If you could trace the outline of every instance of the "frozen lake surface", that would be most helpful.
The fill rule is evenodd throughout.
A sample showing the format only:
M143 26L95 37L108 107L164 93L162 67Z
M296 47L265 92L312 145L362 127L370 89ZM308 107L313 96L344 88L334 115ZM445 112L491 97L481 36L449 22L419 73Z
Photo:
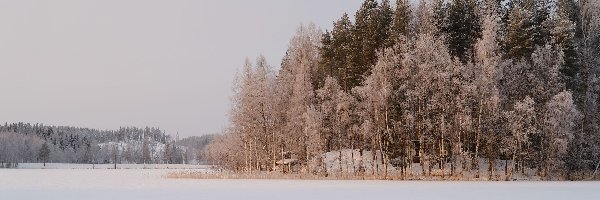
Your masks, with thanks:
M0 199L32 200L39 199L47 200L52 199L107 199L111 200L124 199L156 200L179 199L291 199L311 200L315 199L340 200L358 199L362 200L393 199L483 199L487 200L502 199L600 199L600 182L442 182L412 181L358 181L306 180L211 180L189 179L169 179L163 177L170 172L179 171L184 169L0 169ZM190 170L204 170L202 169L186 169Z

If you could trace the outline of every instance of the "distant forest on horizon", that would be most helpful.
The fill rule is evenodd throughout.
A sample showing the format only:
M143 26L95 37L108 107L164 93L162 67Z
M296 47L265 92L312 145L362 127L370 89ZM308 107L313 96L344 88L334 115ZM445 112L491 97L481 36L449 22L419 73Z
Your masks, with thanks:
M130 163L147 164L194 164L206 162L203 151L206 145L212 141L213 135L196 136L179 139L167 134L162 129L151 127L140 128L134 127L122 127L117 130L104 130L64 126L51 126L37 123L33 124L21 122L17 123L6 123L0 126L0 167L14 167L21 163L43 162L95 164L111 163L126 164Z

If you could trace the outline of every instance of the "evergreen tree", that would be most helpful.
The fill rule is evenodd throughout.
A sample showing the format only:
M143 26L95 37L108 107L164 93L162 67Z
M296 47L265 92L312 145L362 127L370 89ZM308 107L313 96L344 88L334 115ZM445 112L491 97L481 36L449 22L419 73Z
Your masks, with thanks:
M381 5L379 6L377 18L378 25L376 33L376 40L375 42L377 45L376 51L381 51L392 46L390 42L391 32L391 28L393 24L394 18L394 11L391 6L389 0L382 0Z
M353 87L361 84L363 78L362 76L369 71L369 64L374 62L376 58L375 51L377 45L375 40L379 25L379 21L376 21L378 17L378 4L376 0L365 0L355 15L355 25L352 31L352 35L351 50L349 56L351 60L349 67L350 68L346 85L343 85L346 91L350 91Z
M391 36L392 46L397 43L401 35L408 38L411 31L411 27L410 26L412 18L412 13L410 3L408 0L397 0L396 3L391 30Z
M50 150L47 143L44 143L39 150L38 156L38 160L42 161L44 164L44 166L46 166L46 162L48 162L50 157Z
M319 50L320 58L318 68L319 74L318 72L314 78L313 90L317 90L319 88L323 87L324 82L327 77L339 77L337 68L335 65L334 55L336 53L333 48L333 40L331 32L326 30L321 39L322 46Z
M538 46L544 46L549 40L550 34L550 30L548 26L549 10L549 3L545 0L522 0L514 3L509 19L506 38L505 40L508 51L508 57L516 60L529 57Z
M552 45L558 48L563 52L564 58L564 66L562 66L560 70L566 84L567 89L576 94L581 94L581 70L575 35L576 31L576 26L574 22L569 19L569 9L559 7L558 13L554 16L553 23L553 28L551 31L551 41Z
M476 11L476 0L452 0L448 7L447 24L444 30L446 34L448 47L452 56L458 58L465 63L472 60L474 46L476 41L481 37L481 27L478 13Z
M337 77L340 82L340 84L345 91L349 91L351 89L354 78L353 73L355 73L351 64L351 57L353 37L351 32L354 26L350 20L347 14L343 14L342 18L335 23L334 24L334 28L332 34L332 43L331 45L333 50L332 60L330 68L331 73L329 74L333 77ZM328 59L327 57L322 59Z

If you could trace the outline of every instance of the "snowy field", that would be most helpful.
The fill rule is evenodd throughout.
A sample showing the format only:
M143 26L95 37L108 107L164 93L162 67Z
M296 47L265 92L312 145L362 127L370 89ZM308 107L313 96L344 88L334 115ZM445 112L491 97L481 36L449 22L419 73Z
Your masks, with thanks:
M135 169L0 169L0 199L12 200L31 199L41 199L45 200L58 199L108 199L112 200L123 199L163 200L168 199L261 199L299 199L303 200L324 199L331 200L340 199L374 199L459 199L463 200L474 199L492 200L497 199L600 199L600 182L464 182L358 181L304 180L211 180L189 179L169 179L164 176L170 172L186 170L201 171L207 169L140 169Z
M42 163L19 163L17 167L19 169L114 169L116 165L112 164L83 164L61 163L46 163L46 166ZM210 167L206 165L197 165L175 164L117 164L116 167L118 169L207 169Z

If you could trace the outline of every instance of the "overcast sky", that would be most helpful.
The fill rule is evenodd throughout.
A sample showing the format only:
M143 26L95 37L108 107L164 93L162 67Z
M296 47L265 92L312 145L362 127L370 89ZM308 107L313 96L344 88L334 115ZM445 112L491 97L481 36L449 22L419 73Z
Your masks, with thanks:
M339 18L345 11L352 15L359 7L362 0L242 0L236 1L208 0L98 0L94 1L72 0L0 0L0 122L25 122L86 127L104 129L116 129L121 126L150 126L159 127L174 135L177 131L182 136L200 135L219 132L227 125L232 81L236 71L241 67L246 57L254 58L261 53L265 55L270 64L277 68L284 54L290 38L300 23L314 22L323 29L331 29L333 21Z

